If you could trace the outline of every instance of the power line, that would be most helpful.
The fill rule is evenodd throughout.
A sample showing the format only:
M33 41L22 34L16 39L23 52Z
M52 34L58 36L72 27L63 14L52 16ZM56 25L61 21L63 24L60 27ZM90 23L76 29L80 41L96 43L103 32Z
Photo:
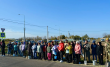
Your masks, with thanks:
M25 23L14 22L13 20L9 20L1 18L0 19L0 20L10 22L19 24L23 24ZM42 26L34 25L27 23L29 24L24 24L26 25L39 27L48 27L46 26Z
M15 20L11 20L11 19L0 18L0 20L10 22L19 24L23 24L25 23L18 23L21 22L25 22L23 21L16 20L16 21L20 21L19 22L15 22ZM110 30L100 30L98 31L73 31L76 32L97 32L106 31L110 31ZM44 26L34 25L28 23L27 25L26 23L25 25L38 27L43 28L48 26ZM54 29L56 28L48 27L51 29L58 31L60 29ZM69 31L65 31L61 30L60 31L62 32L67 32ZM70 30L70 32L71 32L71 31Z

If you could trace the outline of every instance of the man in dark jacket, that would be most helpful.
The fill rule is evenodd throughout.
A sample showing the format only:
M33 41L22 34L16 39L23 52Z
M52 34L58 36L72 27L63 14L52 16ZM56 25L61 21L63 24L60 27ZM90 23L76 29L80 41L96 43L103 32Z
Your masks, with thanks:
M94 55L95 57L97 62L97 56L96 52L97 46L95 42L96 41L91 42L94 44L91 44L92 53L93 57L93 61L94 59Z
M2 56L5 56L5 44L4 40L2 40L1 47L2 52Z
M13 46L10 41L8 45L7 44L8 50L8 57L10 53L11 56L11 51L13 47Z
M32 57L32 48L31 50L32 46L31 42L29 42L27 49L28 53L29 54L27 55Z
M89 45L87 40L86 39L84 46L83 44L84 54L84 59L85 61L87 56L88 58L90 63L90 45ZM86 56L86 57L85 58L85 56Z

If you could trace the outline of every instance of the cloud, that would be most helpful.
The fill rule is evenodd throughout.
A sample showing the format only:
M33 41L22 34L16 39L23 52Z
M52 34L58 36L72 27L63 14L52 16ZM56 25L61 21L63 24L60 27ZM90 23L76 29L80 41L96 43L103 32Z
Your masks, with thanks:
M24 37L24 32L15 31L10 29L8 29L4 32L6 33L6 38L19 38ZM28 37L34 37L36 36L31 34L25 33L25 36Z

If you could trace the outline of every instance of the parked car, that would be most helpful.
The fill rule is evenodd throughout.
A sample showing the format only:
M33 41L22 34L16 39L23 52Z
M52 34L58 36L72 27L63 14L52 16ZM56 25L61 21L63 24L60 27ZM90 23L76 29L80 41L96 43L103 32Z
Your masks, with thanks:
M101 38L101 42L104 42L106 40L102 39Z

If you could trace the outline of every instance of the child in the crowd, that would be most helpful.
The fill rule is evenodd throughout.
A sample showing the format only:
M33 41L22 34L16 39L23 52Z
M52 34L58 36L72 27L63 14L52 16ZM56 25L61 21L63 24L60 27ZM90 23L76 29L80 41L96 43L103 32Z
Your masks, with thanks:
M97 48L96 52L97 50L97 54L99 59L99 64L102 65L103 65L103 45L102 47L101 42L98 42Z
M53 60L53 61L57 60L53 57L57 56L57 50L58 52L57 47L57 45L53 45L55 44L51 45L53 46L51 50L52 50Z
M68 63L71 63L72 61L72 46L69 42L65 49L66 51L66 59Z
M44 42L43 51L44 60L46 60L47 56L47 52L46 51L47 47L46 42Z
M38 58L42 60L41 57L41 47L40 43L38 43L37 48L37 52L39 57Z
M33 57L35 59L37 59L37 51L36 53L37 49L37 46L35 42L32 47Z
M47 50L48 61L49 60L51 60L51 48L50 43L48 43Z
M80 43L79 45L79 41L77 41L74 49L75 53L76 59L77 62L75 63L79 64L80 60L81 48Z
M17 57L17 52L18 46L17 48L17 43L15 43L14 46L14 53Z
M91 46L93 57L93 61L94 59L94 55L95 57L97 62L97 56L96 52L97 44L96 46L94 39L92 43L93 43Z

